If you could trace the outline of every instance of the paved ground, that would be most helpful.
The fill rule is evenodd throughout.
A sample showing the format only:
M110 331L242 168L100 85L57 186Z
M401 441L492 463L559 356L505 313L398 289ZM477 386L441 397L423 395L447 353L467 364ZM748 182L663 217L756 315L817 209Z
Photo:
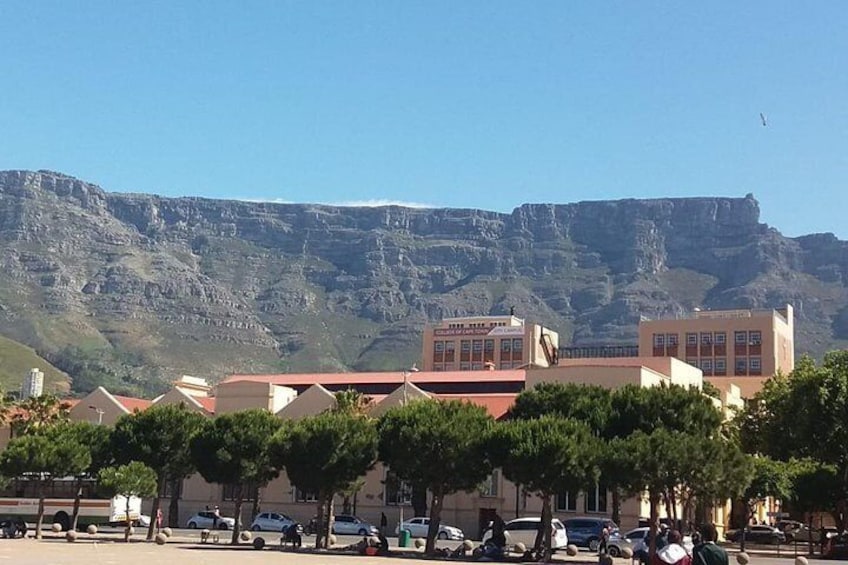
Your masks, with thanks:
M232 565L237 558L239 565L266 564L305 565L327 565L345 562L349 565L410 565L421 561L412 557L367 557L326 554L282 552L276 548L279 537L269 537L272 547L261 551L255 551L248 544L233 548L225 545L223 536L219 545L199 544L199 533L180 531L165 547L140 541L128 544L116 541L117 535L113 532L100 533L95 540L86 535L81 535L78 542L70 545L60 537L49 535L45 540L0 540L0 565L126 565L149 565L156 562L178 563L182 565ZM769 552L752 552L751 565L791 565L793 553L782 551L780 558L773 550ZM576 557L556 556L558 562L574 565L583 564L589 565L598 562L588 553L583 552ZM629 560L617 559L614 565L630 565ZM731 565L735 565L735 559L731 559Z

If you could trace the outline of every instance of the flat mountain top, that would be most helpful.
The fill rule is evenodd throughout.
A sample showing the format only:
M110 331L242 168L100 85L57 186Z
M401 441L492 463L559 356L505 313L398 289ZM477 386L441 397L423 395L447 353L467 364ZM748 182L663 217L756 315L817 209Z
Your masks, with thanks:
M521 205L508 214L472 209L382 207L350 208L309 204L284 204L110 193L83 181L54 172L0 171L0 333L30 346L74 377L74 390L85 391L104 378L116 392L153 394L182 373L217 379L231 373L288 371L398 370L420 359L420 332L426 321L450 316L506 313L514 306L517 315L559 331L563 345L633 342L639 317L677 316L696 308L772 308L791 302L797 309L797 352L817 355L848 343L848 244L827 233L791 238L760 222L756 198L681 198Z

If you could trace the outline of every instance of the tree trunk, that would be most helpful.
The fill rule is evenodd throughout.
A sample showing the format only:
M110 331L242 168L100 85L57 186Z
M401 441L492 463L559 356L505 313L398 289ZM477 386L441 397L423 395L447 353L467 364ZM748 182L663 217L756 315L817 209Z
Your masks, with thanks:
M432 494L430 510L430 518L425 550L426 555L435 555L435 544L439 529L440 523L440 518L443 505L444 497L441 492L435 491Z
M351 501L351 497L349 495L345 494L343 498L343 513L346 514L353 514Z
M541 521L541 527L543 528L544 550L544 562L550 562L553 554L552 545L552 512L551 495L546 494L542 497L543 503Z
M327 536L325 516L326 508L325 509L326 500L322 493L319 493L317 507L315 541L315 549L321 549L326 547L324 541Z
M615 487L612 490L612 520L616 525L620 525L621 496L619 488Z
M172 481L171 486L171 495L169 503L168 516L168 526L172 528L180 528L179 515L179 499L181 495L182 479Z
M427 517L427 489L425 485L419 485L412 485L411 504L413 508L414 516L419 517ZM402 504L402 501L398 502Z
M671 523L673 512L672 507L671 496L668 491L664 491L662 495L666 513L667 520Z
M42 539L42 532L44 513L44 506L45 496L43 482L41 479L38 483L38 488L39 500L37 513L36 534L36 539Z
M328 496L327 503L327 542L326 547L329 548L333 545L330 542L333 533L334 523L334 499L335 493L331 492Z
M132 529L132 523L130 511L131 511L130 504L130 496L128 493L125 497L125 519L126 523L125 530L125 543L129 543Z
M78 526L78 520L79 516L82 493L82 478L77 478L77 487L74 502L71 525L71 529L75 531Z
M253 502L251 510L251 523L260 512L261 494L261 490L259 486L255 486L253 493Z
M156 524L156 518L158 514L161 504L161 498L157 495L153 500L150 523L148 527L146 538L147 542L153 540L155 532Z
M241 522L241 516L243 501L243 486L239 483L236 488L236 496L234 516L235 522L231 539L231 545L237 545L239 541Z
M657 549L656 543L659 499L659 494L652 490L649 493L649 504L650 508L649 515L649 535L650 539L649 548L649 563L653 563L654 561Z

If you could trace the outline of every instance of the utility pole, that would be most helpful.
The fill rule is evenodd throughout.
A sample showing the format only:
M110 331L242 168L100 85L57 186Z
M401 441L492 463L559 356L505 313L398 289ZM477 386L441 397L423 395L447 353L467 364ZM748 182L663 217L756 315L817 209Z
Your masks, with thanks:
M95 411L98 417L98 425L102 425L102 421L103 415L105 412L104 410L98 407L91 405L90 404L89 409Z

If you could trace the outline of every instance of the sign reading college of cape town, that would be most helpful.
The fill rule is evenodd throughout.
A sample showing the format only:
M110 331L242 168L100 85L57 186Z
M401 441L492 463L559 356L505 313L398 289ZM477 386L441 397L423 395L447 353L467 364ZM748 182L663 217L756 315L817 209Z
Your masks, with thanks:
M498 326L491 328L458 328L434 329L434 336L524 336L524 327L518 326Z

